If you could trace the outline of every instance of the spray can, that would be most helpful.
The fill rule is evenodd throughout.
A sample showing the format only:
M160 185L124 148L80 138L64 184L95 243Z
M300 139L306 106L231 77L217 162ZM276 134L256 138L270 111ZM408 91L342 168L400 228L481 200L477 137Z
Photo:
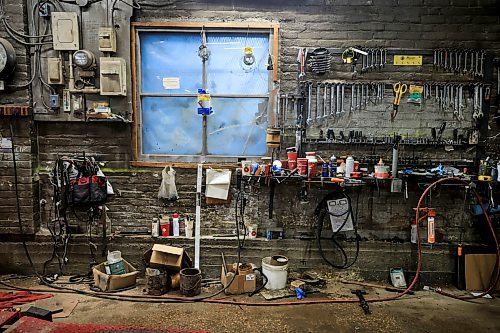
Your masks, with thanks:
M174 213L172 217L173 221L173 235L174 237L178 237L180 233L179 232L179 215L178 213Z
M411 243L416 244L417 242L417 225L415 219L411 220Z
M160 229L160 223L158 218L153 218L152 225L152 237L159 237Z
M330 177L335 177L337 173L337 160L335 156L336 155L332 155L330 159L329 170Z
M346 160L345 177L346 178L350 178L351 174L354 170L354 160L352 156L349 156Z
M428 243L433 244L435 243L435 225L434 216L430 216L429 214L428 219Z

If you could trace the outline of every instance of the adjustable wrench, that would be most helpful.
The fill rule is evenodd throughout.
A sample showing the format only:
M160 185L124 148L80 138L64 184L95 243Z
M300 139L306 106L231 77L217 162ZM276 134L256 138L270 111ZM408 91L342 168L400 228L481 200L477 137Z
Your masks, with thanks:
M458 103L459 105L459 109L458 120L461 121L464 119L463 114L463 107L464 109L463 100L463 85L460 85L459 88L459 99Z
M358 102L357 106L357 110L360 110L361 109L362 97L362 89L361 91L362 85L358 84L360 85L357 85L357 104Z
M327 84L324 85L323 102L323 118L327 117L327 99L328 89L329 91L328 86Z
M468 52L469 54L468 50L465 50L464 53L464 66L462 72L464 75L467 74L468 71L467 66Z
M312 102L311 100L312 96L312 83L308 83L308 111L306 123L307 124L311 123L312 119L312 108L311 110Z
M346 85L342 84L341 89L341 113L344 113L345 112L344 107L344 102L345 90L345 86Z
M480 63L479 68L480 66L479 72L479 76L482 77L484 76L484 59L485 51L483 50L481 50Z
M318 82L316 89L316 112L315 117L317 120L321 118L320 110L320 106L321 90L321 86Z
M354 96L355 98L355 88L354 84L351 84L351 102L350 111L352 112L354 111L355 103Z
M336 115L340 115L341 109L343 110L343 104L341 108L340 90L342 85L342 104L343 102L344 95L343 92L343 85L339 84L337 84L336 87L336 110L335 110Z
M334 105L335 86L335 85L336 84L330 84L330 116L334 115L335 114Z

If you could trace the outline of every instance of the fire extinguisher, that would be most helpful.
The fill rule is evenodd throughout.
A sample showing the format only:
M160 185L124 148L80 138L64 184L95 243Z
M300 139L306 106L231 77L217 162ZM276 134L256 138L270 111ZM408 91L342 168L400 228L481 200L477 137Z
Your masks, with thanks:
M435 210L433 209L429 209L428 214L427 222L428 222L427 230L428 232L427 239L428 243L433 244L435 243L435 219L434 221L435 215Z

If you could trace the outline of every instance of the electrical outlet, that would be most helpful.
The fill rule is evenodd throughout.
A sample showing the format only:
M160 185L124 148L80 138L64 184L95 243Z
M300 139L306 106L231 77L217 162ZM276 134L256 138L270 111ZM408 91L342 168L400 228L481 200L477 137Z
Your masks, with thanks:
M54 95L50 95L49 102L49 106L52 108L58 108L59 106L59 95L57 94L52 94Z
M49 17L50 15L50 9L48 1L43 3L39 4L39 16L42 17Z

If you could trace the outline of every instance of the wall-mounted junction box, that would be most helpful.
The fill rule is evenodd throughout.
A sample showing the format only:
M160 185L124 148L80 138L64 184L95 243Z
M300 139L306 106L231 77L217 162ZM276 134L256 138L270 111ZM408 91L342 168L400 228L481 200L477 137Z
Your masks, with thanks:
M99 50L103 52L116 52L116 32L114 28L110 27L100 27L99 30Z
M48 83L51 84L64 84L63 71L62 59L60 58L47 58Z
M112 57L100 57L100 85L101 95L105 95L126 96L126 64L124 58Z
M78 50L80 47L79 39L79 35L78 18L77 13L73 12L53 12L51 17L53 36L53 46L54 50Z

